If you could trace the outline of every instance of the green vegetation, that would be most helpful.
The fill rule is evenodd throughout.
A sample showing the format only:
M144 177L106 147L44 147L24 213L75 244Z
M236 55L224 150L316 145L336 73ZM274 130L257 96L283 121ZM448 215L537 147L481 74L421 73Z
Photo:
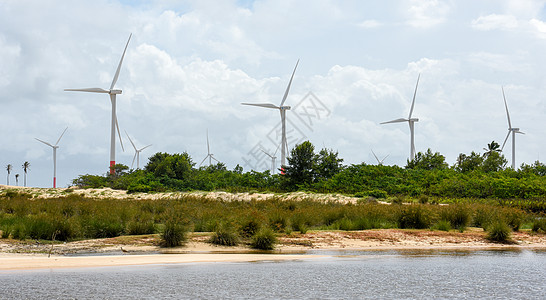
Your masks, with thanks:
M498 150L498 143L489 143L483 156L473 151L470 155L460 154L454 166L448 166L443 155L428 149L425 153L418 152L414 161L409 161L405 167L361 164L344 166L337 153L331 150L323 149L316 153L313 145L309 141L295 146L290 153L284 175L252 171L243 173L243 168L238 165L232 170L228 170L223 163L197 168L188 153L177 154L157 153L151 157L143 170L129 170L125 165L114 165L115 175L82 175L73 180L73 184L82 187L110 187L116 189L126 189L128 193L201 190L205 191L220 190L231 192L290 192L299 190L322 193L337 193L370 199L385 199L394 203L409 202L430 203L451 203L455 201L493 203L539 213L546 213L546 165L539 162L529 165L523 164L518 172L506 167L506 159ZM451 224L455 228L460 228L462 224Z
M252 238L251 247L255 249L264 250L273 250L276 243L276 237L273 231L269 228L261 228Z
M218 245L247 244L258 249L272 249L278 234L289 234L296 231L304 233L310 230L360 230L386 228L405 228L449 230L453 228L463 231L468 226L486 227L492 240L502 241L503 230L497 229L500 222L509 233L522 227L530 228L539 233L544 232L546 226L543 215L493 203L472 203L462 199L451 199L452 203L448 205L421 204L415 199L413 204L389 205L374 202L362 201L355 204L305 199L285 200L280 196L274 196L266 200L235 201L211 200L202 195L190 194L167 200L140 200L85 198L73 193L50 199L37 199L28 194L8 192L0 194L0 229L2 238L68 241L73 240L159 233L162 246L171 247L183 245L189 232L212 232L211 242Z
M283 196L274 196L267 200L238 201L210 200L203 195L189 194L167 200L129 200L85 198L71 191L59 194L59 198L41 200L30 195L10 190L0 194L0 229L2 238L56 240L61 241L159 233L163 247L181 246L186 240L188 232L212 232L211 244L224 245L248 244L259 249L273 249L278 234L304 233L310 230L360 230L382 228L403 228L449 230L456 229L462 232L469 226L487 229L490 240L507 241L511 232L524 228L543 234L546 227L546 166L538 162L532 165L522 165L520 170L505 169L506 160L498 151L498 144L492 142L483 155L473 152L469 155L461 154L455 166L449 167L443 156L430 150L416 155L416 159L405 167L359 164L345 167L335 151L323 149L316 153L312 143L304 142L291 151L284 175L272 175L268 172L245 172L240 165L229 171L222 163L197 169L188 153L177 154L155 153L143 170L131 170L125 165L114 165L114 175L83 175L74 180L74 184L84 187L110 187L135 192L185 191L192 190L224 190L230 192L288 192L300 190L311 192L344 194L360 197L356 204L305 199L283 200Z
M498 242L505 243L509 241L510 241L510 227L505 223L501 221L495 221L497 222L492 223L488 229L488 231L487 238L493 241Z

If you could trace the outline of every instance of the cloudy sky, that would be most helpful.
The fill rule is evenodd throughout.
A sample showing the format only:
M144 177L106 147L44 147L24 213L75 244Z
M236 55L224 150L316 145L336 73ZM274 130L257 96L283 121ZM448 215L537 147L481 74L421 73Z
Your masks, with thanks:
M186 150L198 165L207 154L206 133L208 129L211 152L230 169L239 164L247 171L253 168L262 172L270 166L270 160L259 149L274 153L278 144L279 113L272 109L244 106L240 102L280 103L296 61L300 60L286 104L293 107L287 114L290 147L297 141L309 140L318 148L327 147L338 151L347 164L376 163L372 150L388 164L404 165L409 155L409 127L403 123L382 125L378 123L408 116L417 77L421 73L413 117L417 117L415 142L417 151L433 150L442 153L452 165L458 154L479 151L493 140L503 143L508 127L501 89L504 85L513 125L527 134L517 136L517 165L546 159L546 88L546 1L523 0L319 1L258 0L254 1L163 1L95 0L91 1L33 0L2 0L0 4L0 112L1 127L0 165L14 165L9 183L15 183L14 174L23 174L21 166L25 160L31 163L28 186L51 187L53 167L51 148L38 142L34 138L54 143L68 125L57 154L58 186L68 186L79 174L103 174L107 172L109 158L111 106L107 94L64 92L64 88L109 87L129 34L133 33L116 87L123 90L117 101L117 114L126 152L117 144L117 162L131 166L134 151L123 131L129 132L137 147L154 144L141 153L141 167L156 152L180 153ZM509 140L504 153L511 158L511 145Z

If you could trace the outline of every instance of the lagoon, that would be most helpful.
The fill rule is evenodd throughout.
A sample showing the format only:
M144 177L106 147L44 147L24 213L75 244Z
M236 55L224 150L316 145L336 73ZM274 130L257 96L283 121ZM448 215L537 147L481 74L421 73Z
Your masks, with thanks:
M406 250L402 251L319 251L306 253L326 255L326 257L309 259L303 253L301 260L273 262L229 263L195 263L116 267L4 271L0 272L0 299L155 299L159 298L186 299L409 299L544 299L546 292L546 251L456 251L434 250Z

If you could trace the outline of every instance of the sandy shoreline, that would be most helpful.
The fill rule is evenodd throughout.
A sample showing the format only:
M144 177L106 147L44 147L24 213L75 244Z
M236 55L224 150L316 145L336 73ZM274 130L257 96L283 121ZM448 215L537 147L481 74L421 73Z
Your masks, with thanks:
M389 251L431 253L439 251L530 250L546 251L546 235L527 231L513 232L512 243L504 244L493 243L485 239L485 234L482 229L472 228L463 233L423 230L384 229L357 231L315 231L304 234L296 233L279 237L279 243L274 251L262 252L250 249L247 244L234 247L215 246L207 242L209 233L195 233L191 235L188 243L183 246L174 248L162 248L157 246L158 235L132 236L125 236L114 238L78 241L54 244L44 244L34 241L0 240L0 271L17 270L143 265L218 262L242 262L296 260L332 257L338 255L345 255L349 251ZM51 250L51 257L47 256Z

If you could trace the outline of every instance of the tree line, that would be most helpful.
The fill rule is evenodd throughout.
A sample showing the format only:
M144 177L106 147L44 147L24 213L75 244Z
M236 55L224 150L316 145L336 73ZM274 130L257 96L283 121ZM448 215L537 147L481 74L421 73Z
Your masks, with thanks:
M546 197L546 166L538 161L531 165L523 164L518 171L506 167L507 161L500 151L496 142L491 142L482 154L473 151L469 154L460 154L455 164L450 167L443 155L430 149L417 153L414 160L408 161L405 167L362 164L343 165L343 159L338 156L338 152L325 148L317 152L313 144L307 141L293 147L287 159L289 163L283 168L284 174L272 174L268 171L253 171L243 172L243 168L238 165L232 170L228 170L224 164L220 163L198 168L188 153L174 154L158 152L151 157L143 170L130 170L127 166L119 164L114 166L115 170L114 174L96 175L82 175L73 180L73 184L82 187L110 187L116 189L124 189L130 192L150 192L204 190L223 190L231 192L256 191L288 192L301 190L314 192L351 194L379 198L400 195L415 197L422 195L441 197L467 198L532 199Z

